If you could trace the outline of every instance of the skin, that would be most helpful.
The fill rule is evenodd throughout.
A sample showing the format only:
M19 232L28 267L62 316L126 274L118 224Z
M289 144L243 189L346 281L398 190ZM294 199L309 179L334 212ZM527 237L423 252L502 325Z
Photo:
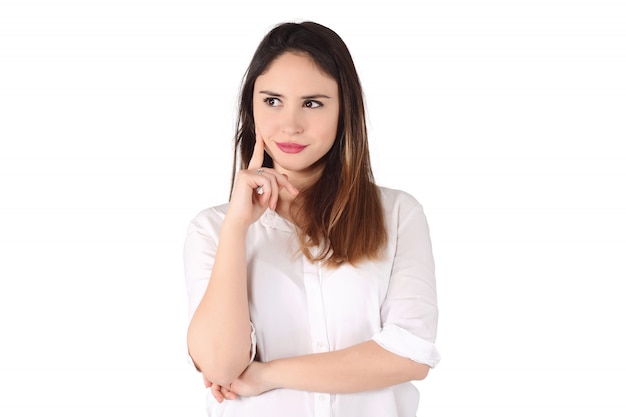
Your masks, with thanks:
M187 341L189 352L197 368L201 370L205 379L226 387L248 367L251 346L250 335L250 322L247 292L247 272L245 240L249 226L257 220L268 207L274 209L277 205L280 190L284 189L294 197L298 192L285 176L270 168L264 168L261 176L256 169L261 168L264 148L261 136L257 133L257 139L249 169L240 171L236 179L230 203L220 231L220 238L213 269L207 288L189 325ZM254 191L259 185L265 189L261 196Z
M317 180L323 169L323 157L333 145L336 135L340 110L337 82L320 70L308 56L294 53L283 53L255 81L253 108L257 137L249 168L238 173L229 205L220 234L220 241L211 278L206 292L190 324L188 342L190 353L197 367L202 371L205 384L219 402L235 399L239 396L253 396L276 388L287 388L317 392L344 393L372 390L426 377L430 367L392 353L370 341L337 351L280 359L264 363L255 361L250 364L250 323L247 294L247 274L245 258L245 238L249 227L269 208L289 219L289 208L299 189ZM300 153L285 152L280 143L296 144L306 146ZM259 175L265 150L274 160L274 169L263 168ZM254 190L262 185L265 193L258 195Z
M253 115L258 132L262 138L265 149L274 161L274 167L277 172L287 177L296 188L300 189L316 181L321 174L323 166L319 161L331 148L335 140L339 120L340 104L338 86L335 80L319 70L315 63L306 55L291 53L285 53L271 63L266 71L256 79L253 96ZM277 211L282 216L289 219L289 207L293 199L292 194L285 190L280 193ZM280 149L279 143L297 144L307 146L299 153L287 153Z

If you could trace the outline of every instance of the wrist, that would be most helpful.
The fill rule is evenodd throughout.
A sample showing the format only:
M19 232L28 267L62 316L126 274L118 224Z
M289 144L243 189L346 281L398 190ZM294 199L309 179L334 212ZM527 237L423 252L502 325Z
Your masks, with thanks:
M225 217L221 227L220 234L226 233L230 236L237 236L246 237L248 229L250 225L242 221L236 216L229 216L228 213Z
M274 389L283 388L281 383L279 374L280 366L278 359L273 361L265 362L263 368L263 380L266 386L266 391L272 390Z

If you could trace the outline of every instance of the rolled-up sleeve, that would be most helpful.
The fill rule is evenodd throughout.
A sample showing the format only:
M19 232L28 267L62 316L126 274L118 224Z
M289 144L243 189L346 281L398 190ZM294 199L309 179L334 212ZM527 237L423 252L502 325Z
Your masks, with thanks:
M435 343L437 333L438 315L437 298L434 261L429 229L422 206L411 197L405 194L401 202L396 205L389 226L392 230L389 236L395 249L390 280L386 296L381 308L381 318L382 330L372 339L389 351L434 368L441 359Z
M219 231L224 214L214 208L202 211L188 225L183 254L185 279L188 301L188 320L190 321L204 295L209 282L217 250ZM254 358L256 353L256 334L254 326L251 322L251 362ZM189 363L194 363L187 353Z

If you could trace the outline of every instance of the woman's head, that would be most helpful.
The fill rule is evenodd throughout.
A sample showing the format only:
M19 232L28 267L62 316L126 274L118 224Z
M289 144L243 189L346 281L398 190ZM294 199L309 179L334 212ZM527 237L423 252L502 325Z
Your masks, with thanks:
M338 90L338 84L333 78L321 71L315 62L306 54L299 52L285 52L277 57L262 74L256 78L253 96L253 113L256 131L263 141L265 151L272 159L274 167L277 171L288 176L295 186L302 188L316 182L324 168L326 156L336 141L341 101Z
M323 261L336 266L344 262L352 263L379 256L387 239L380 197L374 181L370 163L362 88L350 53L342 39L333 30L313 22L280 24L270 31L260 43L247 70L241 92L233 168L233 184L238 166L243 169L247 168L256 142L256 128L267 127L271 112L265 111L257 114L259 120L255 121L255 104L273 108L274 102L255 100L255 83L264 84L267 79L280 79L277 74L286 74L290 71L301 71L303 83L320 86L321 91L312 91L320 96L335 96L335 102L322 103L332 107L335 117L320 118L330 129L316 131L318 142L324 142L326 148L318 147L315 153L317 160L313 170L315 180L302 188L291 207L291 216L298 226L298 237L302 252L310 261ZM263 166L275 167L271 156L266 152ZM287 87L292 98L299 95L297 88ZM263 100L277 96L271 90ZM277 159L277 169L281 162ZM287 85L299 85L293 82Z
M254 98L255 84L259 76L263 75L277 59L287 53L291 53L308 57L319 70L337 83L339 97L339 114L334 143L325 159L326 168L333 171L335 175L344 174L357 175L361 168L369 169L369 165L363 96L359 79L349 51L342 39L331 29L313 22L285 23L274 27L260 43L247 70L241 92L238 127L236 142L240 158L240 167L245 169L252 154L255 141ZM274 166L270 156L266 155L265 166Z

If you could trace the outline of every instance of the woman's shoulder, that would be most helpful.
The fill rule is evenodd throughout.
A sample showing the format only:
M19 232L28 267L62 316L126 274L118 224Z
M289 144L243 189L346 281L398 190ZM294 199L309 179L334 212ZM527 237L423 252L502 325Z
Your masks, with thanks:
M228 207L228 203L206 208L197 213L191 220L188 227L188 232L197 231L201 231L209 233L211 232L215 233L219 231Z
M393 208L405 210L409 210L416 209L423 210L423 206L413 195L408 192L403 190L380 186L378 187L383 207L387 210L392 210Z
M394 230L415 230L417 234L422 234L425 226L427 229L427 220L424 208L420 202L410 193L403 190L384 187L379 187L384 215L389 231L393 236Z

